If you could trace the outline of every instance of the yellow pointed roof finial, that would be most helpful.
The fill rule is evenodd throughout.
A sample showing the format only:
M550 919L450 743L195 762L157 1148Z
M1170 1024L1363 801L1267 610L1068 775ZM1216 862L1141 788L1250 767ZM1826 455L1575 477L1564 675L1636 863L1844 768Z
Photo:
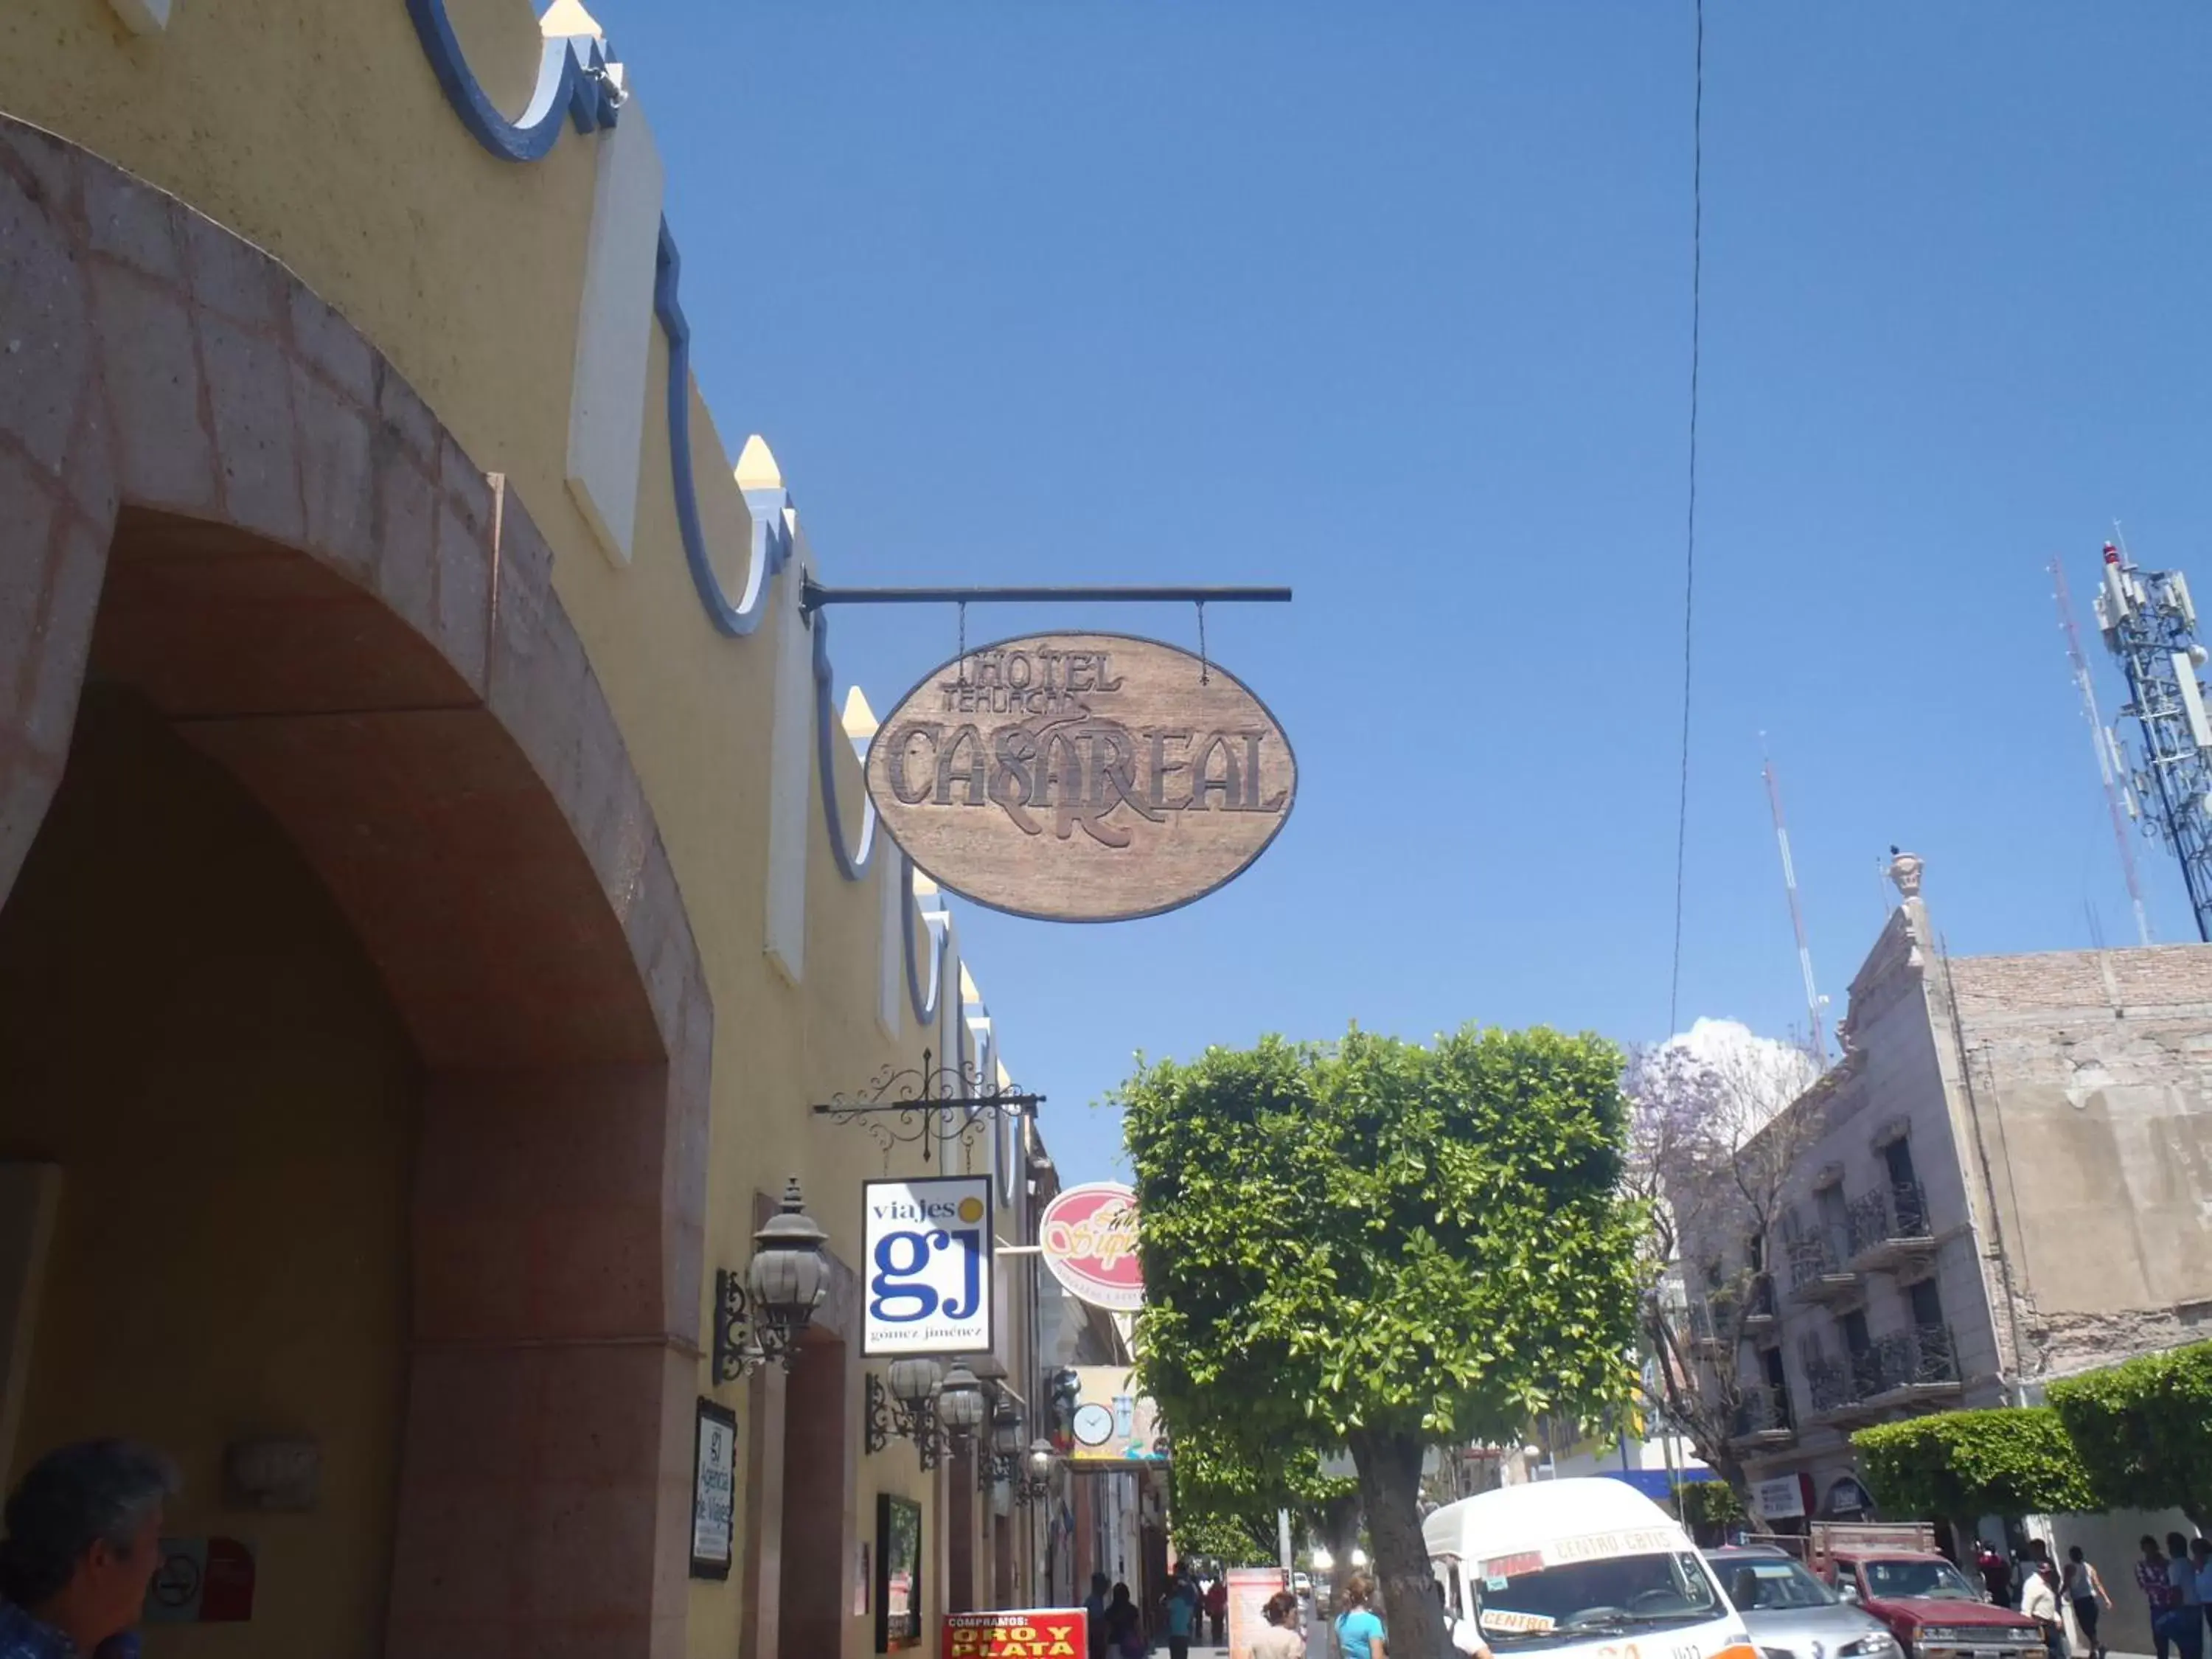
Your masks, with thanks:
M857 684L850 688L842 712L842 724L848 738L855 741L872 738L880 723L860 688Z
M783 478L777 463L764 439L757 433L748 437L734 470L735 481L741 490L783 489Z
M541 36L547 40L567 39L586 35L604 41L605 32L579 0L555 0L541 19Z

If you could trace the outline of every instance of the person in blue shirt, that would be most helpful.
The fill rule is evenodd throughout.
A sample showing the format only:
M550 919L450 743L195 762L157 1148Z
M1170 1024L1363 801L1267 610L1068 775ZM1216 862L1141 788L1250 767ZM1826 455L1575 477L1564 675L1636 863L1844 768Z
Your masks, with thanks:
M1165 1601L1165 1632L1171 1659L1187 1659L1200 1604L1200 1594L1186 1570L1180 1564L1170 1584Z
M1387 1659L1385 1628L1380 1617L1372 1610L1373 1583L1365 1574L1355 1571L1346 1578L1339 1596L1340 1609L1334 1624L1342 1659Z
M6 1539L0 1540L0 1659L135 1659L138 1646L134 1634L151 1580L161 1560L160 1540L165 1500L179 1487L174 1467L159 1454L126 1441L108 1438L67 1446L45 1455L27 1472L5 1505Z

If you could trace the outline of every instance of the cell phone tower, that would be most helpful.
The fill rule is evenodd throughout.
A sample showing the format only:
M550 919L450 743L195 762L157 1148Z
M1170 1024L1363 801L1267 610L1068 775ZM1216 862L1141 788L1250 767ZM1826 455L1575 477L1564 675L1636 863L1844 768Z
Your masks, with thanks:
M2131 697L2118 713L2136 724L2134 788L2179 861L2201 940L2212 944L2212 728L2197 672L2207 660L2186 580L2179 571L2142 571L2115 542L2104 544L2102 584L2095 598L2095 611L2105 643L2120 665Z
M2127 888L2130 898L2139 942L2148 947L2153 941L2129 825L2141 817L2135 794L2126 781L2127 765L2114 732L2102 720L2090 668L2081 647L2075 616L2061 560L2052 559L2049 567L2070 665L2092 733L2094 748Z

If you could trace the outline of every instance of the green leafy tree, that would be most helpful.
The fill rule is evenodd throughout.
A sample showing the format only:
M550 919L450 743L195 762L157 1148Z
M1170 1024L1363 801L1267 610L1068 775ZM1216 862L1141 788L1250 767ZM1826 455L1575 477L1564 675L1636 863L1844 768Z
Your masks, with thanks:
M1675 1488L1676 1506L1683 1522L1704 1545L1717 1544L1723 1528L1746 1518L1746 1508L1733 1486L1722 1479L1680 1482Z
M1527 1420L1549 1413L1589 1420L1632 1389L1639 1209L1620 1195L1625 1116L1619 1052L1595 1037L1466 1029L1425 1047L1356 1030L1329 1047L1267 1039L1250 1051L1210 1050L1192 1064L1142 1064L1118 1092L1136 1176L1147 1298L1138 1340L1146 1383L1179 1435L1213 1435L1256 1462L1273 1446L1342 1445L1350 1450L1391 1622L1393 1659L1445 1659L1417 1507L1424 1451L1431 1445L1516 1440Z
M1289 1510L1297 1532L1307 1535L1327 1528L1333 1507L1357 1492L1355 1483L1323 1475L1320 1455L1312 1447L1279 1443L1255 1455L1235 1439L1200 1427L1185 1433L1170 1425L1174 1449L1171 1539L1178 1555L1215 1558L1232 1565L1264 1565L1278 1559L1279 1510Z
M2128 1360L2118 1365L2047 1385L2045 1397L2064 1425L2097 1495L2106 1507L2144 1510L2179 1508L2201 1530L2212 1520L2212 1343L2202 1343Z
M1877 1504L1885 1513L1948 1522L1961 1549L1972 1537L1976 1519L1984 1515L2076 1512L2098 1508L2094 1490L2063 1423L2050 1407L1994 1408L1937 1413L1862 1430L1851 1437L1859 1468Z

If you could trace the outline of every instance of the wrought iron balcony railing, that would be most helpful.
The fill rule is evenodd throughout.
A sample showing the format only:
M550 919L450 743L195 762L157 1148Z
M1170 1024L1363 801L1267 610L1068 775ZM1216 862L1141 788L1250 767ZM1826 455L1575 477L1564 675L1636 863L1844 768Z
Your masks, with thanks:
M1790 1265L1790 1279L1793 1291L1837 1271L1836 1258L1824 1233L1812 1233L1790 1240L1788 1246Z
M1848 1257L1855 1261L1893 1253L1899 1246L1926 1241L1930 1236L1924 1191L1917 1182L1901 1182L1875 1188L1850 1203L1845 1212Z
M1842 1360L1823 1356L1806 1359L1805 1368L1813 1410L1824 1414L1844 1408L1856 1402L1861 1395L1852 1366Z
M1747 1389L1735 1413L1733 1435L1737 1438L1795 1434L1795 1423L1787 1389L1762 1385Z

